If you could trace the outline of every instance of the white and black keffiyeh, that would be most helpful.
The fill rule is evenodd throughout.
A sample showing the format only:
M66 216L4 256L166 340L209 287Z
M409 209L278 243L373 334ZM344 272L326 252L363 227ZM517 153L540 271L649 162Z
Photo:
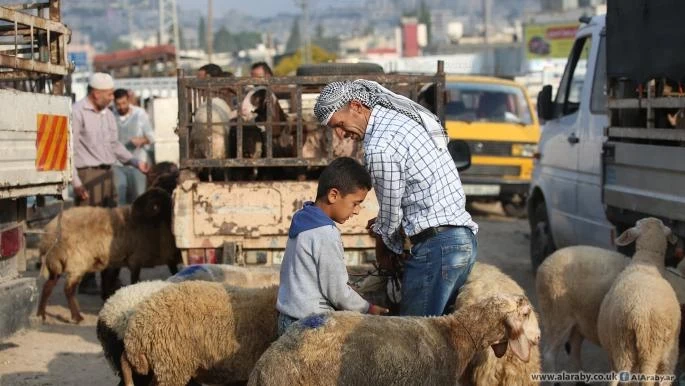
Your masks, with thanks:
M445 131L437 117L424 107L406 97L393 92L373 81L360 79L355 81L333 82L323 88L314 107L314 113L318 121L323 125L327 124L334 113L351 101L355 99L367 107L372 108L377 105L396 111L412 119L427 129L438 148L445 148L447 144L447 139Z

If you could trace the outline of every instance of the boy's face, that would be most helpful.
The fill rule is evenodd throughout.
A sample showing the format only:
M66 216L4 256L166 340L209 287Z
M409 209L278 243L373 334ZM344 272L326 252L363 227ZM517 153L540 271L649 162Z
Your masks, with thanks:
M329 190L328 196L328 200L331 206L331 217L336 223L343 224L351 217L360 213L362 203L366 197L368 190L364 189L358 189L344 196L338 189L334 188Z

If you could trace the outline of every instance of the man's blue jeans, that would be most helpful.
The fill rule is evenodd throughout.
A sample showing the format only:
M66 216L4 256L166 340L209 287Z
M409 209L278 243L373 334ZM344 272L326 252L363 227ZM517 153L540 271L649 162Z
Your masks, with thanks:
M118 205L120 206L130 204L138 197L144 193L146 189L146 176L136 168L131 166L114 166L114 172L115 182L118 195Z
M444 231L412 247L410 260L405 261L402 286L402 296L400 306L400 315L433 316L442 315L449 311L455 302L458 291L465 282L475 261L477 253L477 238L468 227L456 227Z

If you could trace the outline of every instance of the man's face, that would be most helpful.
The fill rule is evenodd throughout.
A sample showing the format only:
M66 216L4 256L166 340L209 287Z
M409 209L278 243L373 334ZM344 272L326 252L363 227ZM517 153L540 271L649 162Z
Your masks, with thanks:
M331 216L334 221L340 224L344 223L350 218L358 214L361 209L361 205L366 197L368 190L364 189L358 189L351 193L344 195L337 189L333 188L328 192L328 199L331 204L332 211L331 212Z
M203 70L198 70L197 75L197 79L203 79L208 78L208 73Z
M129 111L130 106L128 96L126 96L115 100L115 106L117 110L120 115L126 115Z
M266 72L263 67L260 66L253 69L252 68L250 73L252 78L268 78L269 76Z
M105 90L93 89L92 93L93 97L93 103L100 111L110 105L114 98L114 90L112 89Z
M340 138L350 138L356 141L361 141L364 137L368 123L370 111L360 103L356 101L352 101L347 105L335 112L331 117L328 123L328 126L333 129Z

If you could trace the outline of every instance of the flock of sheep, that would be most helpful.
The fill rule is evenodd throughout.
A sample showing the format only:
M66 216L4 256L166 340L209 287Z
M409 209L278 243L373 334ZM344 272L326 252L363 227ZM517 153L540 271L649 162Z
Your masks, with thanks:
M617 239L617 244L637 243L632 260L618 253L585 246L569 247L553 253L539 268L536 279L539 316L546 340L541 359L539 318L520 285L494 266L478 262L460 291L451 314L439 317L373 316L347 312L313 315L298 322L277 340L277 312L275 308L279 277L275 270L218 265L190 265L165 281L142 282L123 287L107 299L97 319L97 334L108 362L125 385L247 384L251 385L408 384L520 385L538 384L530 375L541 372L543 359L548 373L559 369L555 362L561 347L568 347L576 371L581 369L580 350L584 338L607 350L612 370L648 374L674 374L680 349L681 304L685 304L685 281L679 274L663 267L667 245L675 236L660 220L642 219ZM165 189L153 189L130 207L111 209L88 208L89 214L69 210L49 224L41 248L44 272L49 278L43 288L38 314L44 316L48 296L61 274L69 275L65 289L74 322L82 320L74 294L76 285L84 273L111 267L130 267L135 280L141 267L164 264L175 265L179 258L170 231L170 201ZM76 239L61 231L75 225L110 234L107 238ZM124 228L133 227L144 236L135 236Z

